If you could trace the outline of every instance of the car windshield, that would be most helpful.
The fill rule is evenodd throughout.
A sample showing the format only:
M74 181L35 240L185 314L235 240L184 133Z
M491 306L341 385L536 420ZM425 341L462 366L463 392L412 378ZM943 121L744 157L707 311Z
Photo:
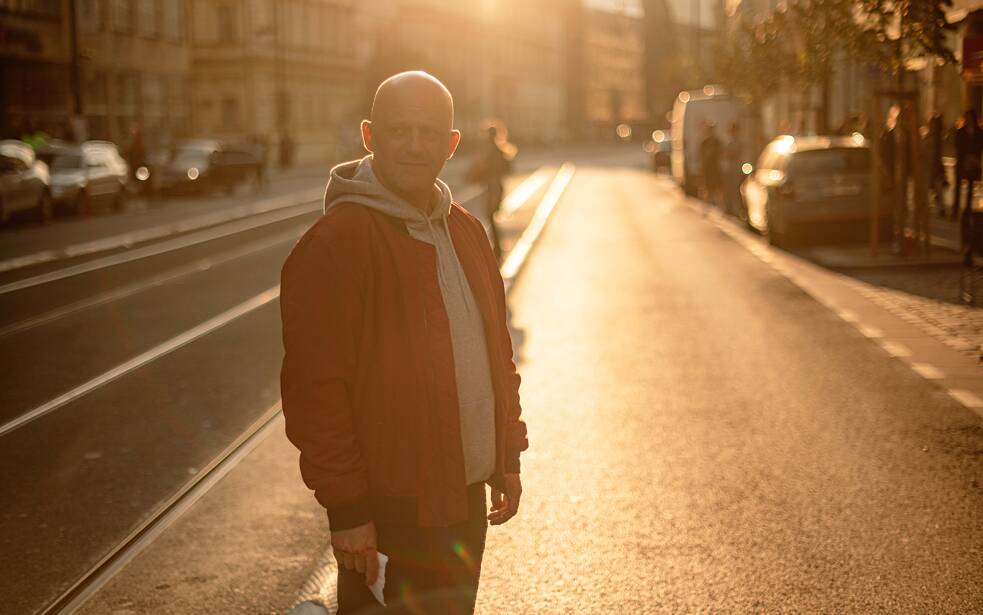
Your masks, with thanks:
M794 154L789 164L789 173L798 176L817 176L856 173L868 173L870 169L870 150L865 148L833 148L800 152Z
M200 167L198 168L207 166L209 159L209 152L198 149L177 149L172 153L171 160L172 165L183 168Z
M82 168L82 156L77 154L59 154L54 156L50 163L50 167L52 171L65 170L77 170Z

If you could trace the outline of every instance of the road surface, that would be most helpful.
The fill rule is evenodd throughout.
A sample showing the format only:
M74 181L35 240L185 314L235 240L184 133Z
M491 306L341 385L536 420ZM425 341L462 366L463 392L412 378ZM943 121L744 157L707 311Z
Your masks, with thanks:
M692 207L667 179L644 170L641 159L627 149L615 156L578 152L536 161L554 168L572 158L577 170L509 295L531 448L524 456L522 511L512 522L490 530L477 609L479 613L844 612L969 612L983 610L983 419L936 382L921 376L757 254L758 239L742 231L723 232L720 222ZM3 425L69 397L0 437L0 544L12 557L0 586L5 605L29 613L49 603L201 472L276 402L280 349L275 287L282 258L313 213L223 238L0 295ZM326 521L297 476L296 455L276 422L255 449L91 598L81 612L283 612L292 605L327 542ZM224 314L229 321L161 354L145 354ZM87 391L83 388L143 352L146 361ZM531 220L541 189L515 215L514 236ZM943 364L964 380L979 381L978 366ZM96 296L106 301L51 316Z

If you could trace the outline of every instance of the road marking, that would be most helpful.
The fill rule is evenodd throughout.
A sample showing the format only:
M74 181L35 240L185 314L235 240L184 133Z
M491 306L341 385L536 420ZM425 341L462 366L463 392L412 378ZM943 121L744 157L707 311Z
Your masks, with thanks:
M836 315L845 321L851 323L855 323L859 321L859 318L856 313L851 310L847 309L840 309L835 311Z
M881 339L876 339L877 343L889 354L894 357L908 357L912 355L912 353L908 348L901 344L887 340Z
M868 338L884 338L884 332L880 329L876 327L859 323L856 323L856 327L862 335Z
M323 196L323 188L318 188L288 195L277 197L176 222L72 245L62 248L41 251L31 254L0 261L0 273L30 266L83 256L116 249L127 248L137 244L228 222L306 203Z
M925 379L934 380L944 379L945 375L943 372L934 366L926 363L919 363L915 362L909 364L912 369Z
M973 393L964 389L947 389L947 393L956 400L968 408L976 410L983 409L983 401Z
M183 236L128 251L99 258L87 262L16 281L0 286L0 295L5 294L122 264L167 253L229 236L315 212L321 209L321 202L308 202L266 213L212 227Z
M156 346L39 406L0 426L0 437L5 435L55 410L112 381L186 345L203 336L261 307L278 298L281 289L277 285L190 329Z
M507 289L509 288L524 264L531 249L535 243L563 193L575 173L575 166L570 163L564 163L557 173L540 203L532 219L507 257L500 270Z
M510 215L516 210L520 208L533 197L534 194L544 185L551 174L551 170L546 167L541 167L528 177L505 198L502 204L502 210L506 215Z
M195 274L237 259L272 248L288 241L296 240L309 226L305 224L283 233L247 244L235 250L213 257L202 259L189 265L176 268L156 276L75 302L7 326L0 328L0 338L39 326L67 316L76 312L122 299L175 280L185 276Z

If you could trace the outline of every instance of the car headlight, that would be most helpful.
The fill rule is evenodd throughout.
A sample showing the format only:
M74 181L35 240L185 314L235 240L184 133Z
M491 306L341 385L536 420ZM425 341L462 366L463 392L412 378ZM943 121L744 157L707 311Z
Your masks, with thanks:
M200 175L199 170L193 166L192 168L188 169L187 174L188 179L193 181L197 179Z
M145 181L150 178L150 173L149 169L145 166L141 166L135 170L135 175L136 179L140 181Z

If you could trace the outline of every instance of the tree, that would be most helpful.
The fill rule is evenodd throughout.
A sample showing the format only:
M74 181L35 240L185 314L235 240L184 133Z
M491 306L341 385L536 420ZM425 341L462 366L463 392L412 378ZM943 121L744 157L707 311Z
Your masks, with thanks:
M947 34L955 28L946 21L946 11L952 7L952 0L859 0L859 19L868 37L874 44L867 49L866 59L871 60L886 71L895 75L901 84L904 75L906 62L912 58L927 57L937 58L946 63L955 63L954 52L949 48Z
M785 16L781 13L774 13L767 18L754 23L744 17L731 32L718 53L723 84L753 107L758 107L781 86L782 80L790 71L794 60L785 45L784 38Z
M843 58L857 55L865 38L856 17L854 0L800 0L789 5L789 16L787 20L790 27L793 61L791 80L804 86L818 88L820 95L817 123L819 132L828 133L828 113L831 85L838 61Z
M927 56L954 63L954 55L947 42L947 33L954 27L946 22L945 15L953 0L792 0L770 13L767 17L752 24L743 18L722 50L725 80L734 90L741 93L752 103L759 104L785 81L806 88L818 88L820 95L817 123L820 131L828 130L828 112L831 84L839 63L846 59L872 64L897 77L899 85L903 82L904 66L909 59Z

